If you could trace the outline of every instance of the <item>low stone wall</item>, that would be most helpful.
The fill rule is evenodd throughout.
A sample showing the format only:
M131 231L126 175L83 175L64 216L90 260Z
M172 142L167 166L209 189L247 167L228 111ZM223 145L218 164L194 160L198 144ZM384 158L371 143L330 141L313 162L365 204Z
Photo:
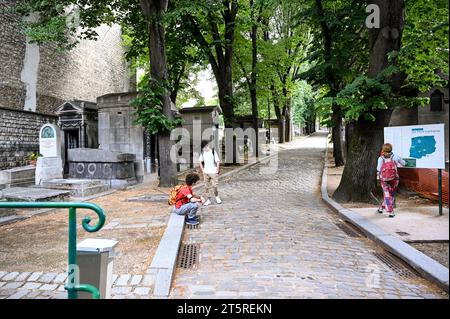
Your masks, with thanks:
M52 123L56 124L57 120L56 116L48 115L25 111L15 110L0 107L0 170L23 166L27 165L27 157L34 151L39 151L39 130L44 123Z

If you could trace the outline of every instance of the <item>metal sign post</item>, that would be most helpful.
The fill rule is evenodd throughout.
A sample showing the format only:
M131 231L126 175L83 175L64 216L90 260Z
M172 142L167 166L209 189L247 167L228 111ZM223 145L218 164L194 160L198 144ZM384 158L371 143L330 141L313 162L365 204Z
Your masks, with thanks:
M443 214L442 194L442 169L438 169L438 187L439 205L439 215L442 216Z

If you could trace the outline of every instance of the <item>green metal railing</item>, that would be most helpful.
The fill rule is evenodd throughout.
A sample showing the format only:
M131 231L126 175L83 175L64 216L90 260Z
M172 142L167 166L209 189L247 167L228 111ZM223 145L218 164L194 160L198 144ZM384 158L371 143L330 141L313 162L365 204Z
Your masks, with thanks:
M68 280L65 288L68 292L68 299L78 299L78 291L83 291L91 293L93 299L99 299L100 295L99 290L94 286L86 284L79 284L78 280L79 276L77 263L76 246L77 233L76 232L76 210L77 208L93 210L98 216L99 220L96 225L90 226L91 218L87 216L82 220L82 227L88 232L95 232L102 228L105 222L105 215L102 208L95 204L91 203L65 202L0 202L0 208L52 208L54 209L69 208L69 229L68 262Z

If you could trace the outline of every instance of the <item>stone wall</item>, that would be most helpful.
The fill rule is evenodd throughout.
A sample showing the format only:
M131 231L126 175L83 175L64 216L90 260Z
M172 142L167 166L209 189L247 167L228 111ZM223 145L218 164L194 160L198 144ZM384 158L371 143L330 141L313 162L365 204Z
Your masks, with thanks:
M102 26L96 29L100 38L96 41L83 41L73 50L65 52L58 51L54 44L46 44L38 45L27 42L26 37L21 33L19 25L20 17L4 11L15 4L18 0L2 0L0 4L0 146L0 169L10 168L26 164L26 156L38 148L38 134L40 126L50 120L56 122L54 116L57 107L67 100L82 100L96 102L97 97L111 93L125 92L134 89L134 81L130 80L130 74L127 64L123 58L125 51L121 44L121 30L118 25L108 26ZM20 111L31 111L37 113L14 112L10 109Z
M38 78L35 84L36 94L35 111L47 114L53 114L55 108L65 100L79 99L95 102L97 97L105 94L122 92L130 90L130 76L126 63L123 58L125 51L121 44L121 31L118 25L98 27L96 31L100 34L98 41L83 41L73 50L66 52L57 51L54 44L44 44L34 49L27 42L18 25L19 17L3 11L12 6L15 1L7 0L0 3L0 107L19 109L24 109L26 100L29 100L26 94L31 92L29 79ZM33 68L31 60L38 63L38 68Z
M39 130L44 123L57 123L57 117L31 112L0 108L0 169L6 169L14 167L27 165L27 157L34 151L39 151Z

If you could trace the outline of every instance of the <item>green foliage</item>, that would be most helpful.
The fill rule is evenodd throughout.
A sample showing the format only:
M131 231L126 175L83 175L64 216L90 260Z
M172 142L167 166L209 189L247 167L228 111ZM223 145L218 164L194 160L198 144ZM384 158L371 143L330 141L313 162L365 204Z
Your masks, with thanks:
M324 97L317 105L321 109L331 108L332 104L334 103L340 106L346 119L352 121L356 121L362 118L368 121L375 121L375 112L382 110L386 110L391 107L410 107L424 105L428 102L428 98L404 97L394 94L390 81L391 76L398 72L398 68L394 66L390 66L378 74L376 78L371 78L365 75L361 75L339 92L336 98L330 97Z
M406 2L406 18L402 41L403 45L400 52L391 53L391 58L396 57L399 69L404 72L407 76L405 83L405 88L413 88L423 92L427 92L434 86L445 86L449 84L437 74L437 70L448 74L449 64L449 44L448 40L449 28L448 16L449 14L449 2L445 0L411 0Z
M66 50L71 49L78 44L81 39L97 40L98 35L95 28L103 24L110 25L118 20L121 7L127 0L116 0L112 1L102 0L80 0L76 1L72 0L23 0L17 2L12 9L13 12L23 16L34 14L38 19L25 21L22 25L23 32L33 41L40 43L48 42L56 44L59 49Z
M136 117L136 124L139 124L146 128L147 131L152 134L156 134L160 132L169 131L181 124L180 119L171 120L163 114L163 100L168 88L167 84L162 84L152 80L150 86L147 81L140 87L139 94L130 104L136 109L135 113Z
M305 81L301 81L297 83L296 88L293 95L293 122L298 125L303 125L311 121L311 120L315 115L315 109L316 95L312 87Z

